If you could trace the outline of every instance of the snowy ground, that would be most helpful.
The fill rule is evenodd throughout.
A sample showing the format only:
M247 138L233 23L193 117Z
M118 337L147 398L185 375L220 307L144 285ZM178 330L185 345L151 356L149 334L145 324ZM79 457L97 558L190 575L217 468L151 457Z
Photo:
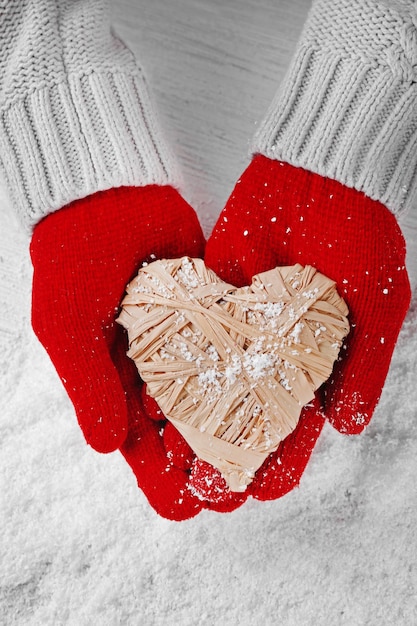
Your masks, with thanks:
M0 520L0 625L139 626L224 626L273 626L412 626L417 623L416 473L417 469L417 301L415 297L402 331L379 407L369 428L360 437L346 438L326 426L299 488L281 500L269 503L250 502L230 515L206 513L180 525L157 517L135 486L135 480L120 455L101 456L86 447L69 402L49 360L30 330L30 267L27 237L21 232L4 199L0 198ZM187 183L187 197L197 208L207 233L245 163L248 142L289 60L309 4L306 0L204 0L116 1L117 27L137 51L146 50L146 64L165 123L178 150ZM411 215L403 225L409 245L409 269L416 294L417 278L417 217Z

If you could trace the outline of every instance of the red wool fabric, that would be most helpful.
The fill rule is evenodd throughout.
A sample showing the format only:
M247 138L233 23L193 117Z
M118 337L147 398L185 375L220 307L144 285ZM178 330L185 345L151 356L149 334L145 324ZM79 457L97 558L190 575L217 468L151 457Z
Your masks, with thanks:
M379 399L399 332L410 302L410 288L405 265L405 242L394 215L382 204L367 197L363 193L303 169L256 155L237 183L206 245L205 262L224 280L238 286L250 284L254 274L279 266L292 265L296 263L310 264L336 282L340 293L349 305L351 330L329 381L318 390L314 404L304 409L296 429L265 462L245 493L261 500L276 499L297 486L308 462L326 418L343 434L359 434L369 422ZM221 475L206 463L198 463L193 465L190 482L195 492L217 503L221 500Z
M370 420L381 393L397 338L410 302L410 288L405 263L405 242L395 217L386 207L361 193L332 180L293 166L257 154L240 178L223 211L206 246L206 263L224 279L238 285L248 284L254 274L279 265L310 264L335 281L350 310L349 318L351 330L330 381L322 387L325 416L341 433L354 434L361 432Z
M49 215L35 227L30 248L34 270L32 297L32 324L35 332L47 351L73 403L80 426L88 443L99 452L109 452L119 448L134 472L139 485L156 511L169 519L186 519L198 513L204 505L188 488L188 473L175 467L167 456L163 443L160 422L148 419L141 398L141 383L134 364L126 357L127 341L123 330L115 321L125 287L143 263L162 257L201 256L204 250L204 238L195 213L172 187L149 186L142 188L123 187L96 193Z

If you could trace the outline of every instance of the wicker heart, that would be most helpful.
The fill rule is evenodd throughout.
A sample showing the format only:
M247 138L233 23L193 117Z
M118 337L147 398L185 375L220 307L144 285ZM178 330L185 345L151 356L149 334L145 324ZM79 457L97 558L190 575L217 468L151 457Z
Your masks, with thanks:
M338 294L334 283L310 266L280 267L254 276L251 286L237 288L222 281L199 259L186 258L157 261L141 268L136 278L128 285L118 322L128 330L129 355L135 362L149 394L156 400L165 415L184 437L198 457L218 468L232 491L244 491L265 459L296 426L303 406L313 399L315 390L329 377L343 340L349 329L346 304Z

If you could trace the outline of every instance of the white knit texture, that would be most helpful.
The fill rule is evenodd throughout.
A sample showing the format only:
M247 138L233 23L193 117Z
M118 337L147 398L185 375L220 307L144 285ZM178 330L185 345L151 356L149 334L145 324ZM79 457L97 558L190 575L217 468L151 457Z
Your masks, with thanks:
M131 52L110 30L108 3L101 0L0 0L0 37L2 53L0 57L0 171L13 205L23 222L29 229L47 214L75 200L100 190L126 185L139 186L154 184L179 186L180 178L176 164L163 138L151 103L143 74Z
M284 161L338 181L380 201L398 216L417 203L417 6L415 1L403 0L384 2L365 0L317 0L313 5L289 71L254 140L253 152Z

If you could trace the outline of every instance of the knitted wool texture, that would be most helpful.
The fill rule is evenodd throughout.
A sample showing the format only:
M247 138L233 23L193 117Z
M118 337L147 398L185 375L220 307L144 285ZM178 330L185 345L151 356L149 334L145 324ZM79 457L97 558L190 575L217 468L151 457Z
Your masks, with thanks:
M162 257L180 257L186 254L201 256L204 249L204 239L196 215L175 190L170 187L149 186L142 188L121 188L104 191L79 200L48 216L35 227L31 245L31 255L34 268L32 300L32 323L36 334L48 353L73 404L86 441L99 452L108 452L119 448L133 471L137 481L153 508L165 518L179 520L195 516L202 508L213 507L209 502L203 502L187 489L188 475L184 467L176 468L163 445L163 417L159 411L154 421L148 418L136 366L126 357L127 341L120 326L114 322L126 286L143 262ZM243 502L244 496L233 497L226 494L215 510L231 510Z
M368 424L380 396L398 334L410 302L410 289L405 263L405 242L395 217L386 207L357 191L308 171L258 155L252 161L239 180L224 209L206 246L206 263L224 280L239 285L249 283L254 274L278 266L295 264L312 265L336 282L340 294L348 305L351 330L346 340L346 350L341 352L341 359L335 364L333 376L324 386L326 393L326 415L341 432L357 434Z
M249 284L254 274L280 265L311 264L335 281L349 308L351 329L329 381L318 390L314 404L303 411L297 428L266 461L258 471L246 493L260 500L268 500L280 497L299 484L326 417L343 434L359 434L370 421L383 387L398 334L410 302L410 290L405 263L405 243L394 215L383 205L335 181L287 164L258 155L252 161L237 183L207 243L205 261L222 279L237 285ZM218 500L222 485L218 473L205 463L193 467L190 482L196 492ZM217 490L207 490L207 485L216 485ZM185 451L178 446L183 456Z
M417 197L417 3L410 0L387 2L372 0L315 0L287 75L253 143L253 153L261 153L273 159L282 160L333 179L365 193L368 197L380 201L398 216L416 203Z
M127 346L115 319L126 285L143 262L157 258L181 256L185 254L202 255L204 248L204 239L195 213L172 187L147 186L143 188L120 188L98 193L77 201L46 217L35 227L30 249L34 269L32 299L32 322L34 330L48 353L74 405L80 425L89 444L100 452L108 452L120 447L126 436L126 414L125 397L113 357L120 350L125 354Z
M147 86L142 71L129 49L110 30L108 1L92 0L9 0L1 3L0 18L0 140L1 144L0 171L13 205L24 225L29 229L45 215L77 199L101 190L122 186L141 186L153 184L178 186L180 179L175 162L163 139L150 102Z

